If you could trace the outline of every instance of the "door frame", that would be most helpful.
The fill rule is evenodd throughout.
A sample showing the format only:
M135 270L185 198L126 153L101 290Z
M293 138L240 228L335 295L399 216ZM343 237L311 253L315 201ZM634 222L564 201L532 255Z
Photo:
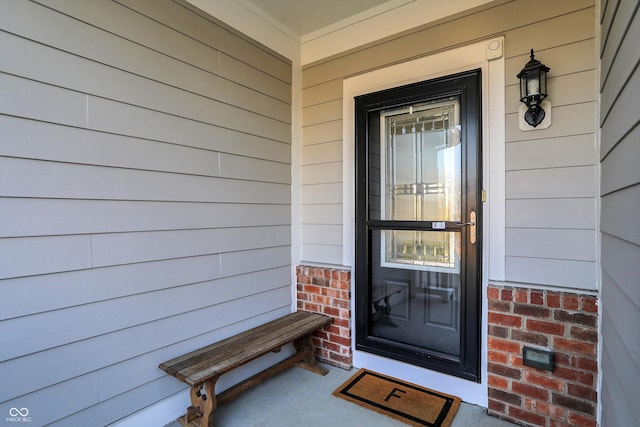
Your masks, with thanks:
M426 386L437 384L440 391L456 395L468 402L484 406L488 403L486 378L487 333L486 288L490 280L504 281L505 261L505 190L504 185L505 167L505 62L503 53L504 37L497 37L373 71L343 80L343 264L352 268L352 277L357 277L354 269L355 247L355 154L354 97L386 89L480 68L482 72L482 114L483 144L482 151L483 187L489 195L482 207L484 220L483 225L482 266L480 367L481 383L474 383L455 377L357 350L353 339L353 366L367 368ZM352 316L355 315L355 302L352 298ZM352 322L352 333L355 337L355 322ZM352 295L355 291L352 282Z

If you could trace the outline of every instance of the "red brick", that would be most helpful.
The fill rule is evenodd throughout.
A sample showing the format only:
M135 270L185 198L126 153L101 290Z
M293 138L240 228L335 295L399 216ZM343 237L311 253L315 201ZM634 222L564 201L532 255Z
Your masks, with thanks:
M351 316L351 311L347 309L340 309L340 317L343 318L350 318Z
M584 387L576 384L568 383L567 386L567 391L570 396L574 396L580 398L594 402L597 402L597 392L594 388Z
M325 327L325 330L329 332L329 333L336 334L340 335L341 331L340 327L334 324L330 324Z
M496 313L491 313L491 311L488 315L488 319L489 323L495 324L512 327L520 328L522 325L522 318L518 316L508 315Z
M350 302L348 301L343 300L339 299L334 299L332 303L333 306L335 307L348 309L350 306Z
M322 305L329 305L331 301L329 298L321 295L312 295L312 301Z
M558 293L552 292L548 292L546 298L546 304L548 307L555 308L559 308L561 305L561 295Z
M554 364L557 365L571 366L571 362L572 356L571 356L566 353L559 351L556 350L554 358Z
M528 290L524 289L517 289L516 292L515 301L519 303L528 303L529 301L529 294Z
M332 307L324 307L323 313L328 315L338 317L340 314L340 310L336 308Z
M570 365L573 367L586 370L592 372L596 373L598 370L598 364L596 360L592 358L587 358L578 356L574 356L571 361Z
M567 423L562 420L551 419L550 422L550 427L575 427L568 423Z
M534 344L541 346L547 347L549 340L547 336L540 334L533 333L521 330L513 330L511 333L511 338L514 340Z
M493 336L500 338L507 338L509 335L509 329L505 327L494 325L489 325L488 328L488 335Z
M552 403L560 406L592 416L595 416L596 408L594 404L580 399L577 399L562 395L553 393L552 398Z
M321 288L317 286L313 285L304 285L304 292L306 292L310 294L319 295L321 294Z
M504 340L492 337L488 337L488 350L495 350L513 353L520 353L522 350L522 346L520 343L509 341Z
M349 338L334 334L330 334L329 337L330 342L346 346L351 346L351 339Z
M337 281L332 283L332 288L337 289L345 290L349 290L350 288L350 282L346 281Z
M509 367L499 364L489 362L487 368L488 372L503 376L509 378L521 380L522 374L521 370Z
M564 419L566 411L562 408L540 401L532 399L525 399L524 408L528 409L542 415L547 416Z
M328 288L323 288L322 291L322 295L332 298L338 298L339 296L339 290Z
M513 382L511 386L511 390L516 393L537 399L539 400L546 401L549 399L549 392L545 389L525 384L518 382Z
M550 318L551 310L545 307L526 304L515 304L513 310L514 314L519 314L527 316L530 316L538 318Z
M550 390L563 391L564 387L564 382L560 380L550 377L546 377L533 372L534 371L526 371L524 374L524 379L526 382L540 386Z
M317 304L316 304L309 302L304 302L304 310L306 311L310 311L318 313L320 313L322 312L321 307Z
M576 353L589 356L595 356L597 348L595 343L588 343L565 339L560 337L554 337L553 344L554 348L572 353Z
M531 300L531 304L538 305L544 305L544 293L540 291L533 291L532 289L530 299Z
M528 330L540 332L547 334L555 335L564 336L565 332L565 325L560 323L553 323L551 322L532 319L528 319L526 322L526 327Z
M582 299L582 310L587 312L596 313L598 312L598 303L596 298L592 296L583 296Z
M488 396L493 399L508 403L519 405L521 404L521 396L501 390L496 389L489 387L488 390Z
M581 313L572 313L562 310L554 310L554 320L560 321L574 323L592 327L597 327L597 316L591 314Z
M591 342L598 343L598 331L594 328L584 328L576 326L572 326L570 330L570 336L578 340Z
M350 321L349 319L335 318L334 319L334 325L341 327L348 328L350 328Z
M318 286L322 287L326 287L329 286L329 280L325 278L317 277L313 277L312 280L312 284Z
M572 310L578 310L579 306L579 300L576 294L565 294L563 298L563 306L565 309Z
M488 287L487 290L487 296L489 300L498 300L499 298L500 291L498 288L492 287Z
M351 367L352 363L352 357L338 354L330 352L329 355L329 359L332 361L338 362L343 365L349 367Z
M505 364L507 364L508 360L507 354L502 352L488 350L488 361L493 362Z
M594 386L594 374L589 372L579 371L572 369L560 367L555 367L553 373L558 377L583 384L589 386Z
M569 412L568 417L567 416L569 422L572 426L581 427L596 427L597 423L595 418L579 414L573 412Z
M488 310L491 311L495 311L499 312L508 313L511 311L511 303L503 301L490 300L488 303Z
M502 377L497 376L493 375L489 375L488 378L488 386L490 387L494 387L506 390L507 388L508 390L508 380Z
M515 419L530 424L538 426L546 426L546 418L543 416L514 407L510 405L508 412L509 415Z
M509 363L510 366L516 368L524 368L522 356L518 355L511 354L510 356Z
M297 304L296 305L299 310L304 310L304 302L302 301L297 301Z
M494 411L500 413L505 413L506 407L505 403L497 401L498 400L489 399L488 404L488 408L490 411Z
M509 289L502 289L502 290L500 293L500 299L503 301L509 301L507 302L513 301L513 290Z

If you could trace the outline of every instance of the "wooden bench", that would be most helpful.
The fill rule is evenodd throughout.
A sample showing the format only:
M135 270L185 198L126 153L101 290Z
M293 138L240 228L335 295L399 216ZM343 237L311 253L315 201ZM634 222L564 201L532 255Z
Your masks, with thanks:
M316 363L311 333L331 323L333 319L327 316L309 312L299 311L288 315L203 348L191 352L160 364L160 369L191 386L190 396L192 406L187 409L187 413L178 420L183 426L213 427L213 414L218 404L230 401L249 388L295 365L302 367L318 374L325 375L328 371ZM270 352L276 352L289 343L293 343L296 350L295 354L217 395L215 393L215 384L221 375Z

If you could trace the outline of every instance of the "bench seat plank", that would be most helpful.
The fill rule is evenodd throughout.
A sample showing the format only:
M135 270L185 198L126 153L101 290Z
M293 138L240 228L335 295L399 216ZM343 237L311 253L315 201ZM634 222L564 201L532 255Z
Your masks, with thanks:
M163 363L159 367L169 374L192 386L203 384L210 379L221 375L235 368L307 335L330 323L332 319L323 315L307 312L296 312L226 339L183 356Z

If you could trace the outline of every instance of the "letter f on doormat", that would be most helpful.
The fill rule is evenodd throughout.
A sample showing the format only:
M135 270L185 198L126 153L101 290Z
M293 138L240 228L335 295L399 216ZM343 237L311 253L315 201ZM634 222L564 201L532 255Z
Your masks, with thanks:
M444 394L390 377L385 376L362 368L356 374L334 391L333 395L388 416L413 426L449 427L460 405L460 398Z

